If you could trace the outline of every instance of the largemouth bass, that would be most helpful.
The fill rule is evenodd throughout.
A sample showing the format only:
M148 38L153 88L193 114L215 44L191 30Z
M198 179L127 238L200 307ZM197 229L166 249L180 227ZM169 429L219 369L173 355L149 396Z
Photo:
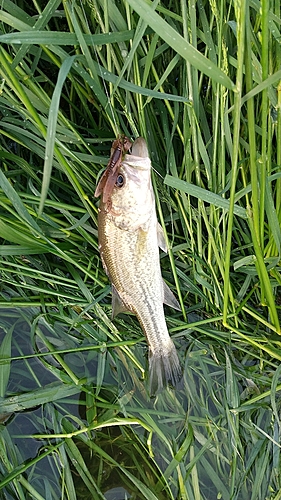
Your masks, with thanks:
M112 315L113 319L120 312L130 311L136 315L148 342L149 350L149 367L150 392L153 396L170 382L175 385L181 377L181 369L175 346L169 335L164 314L163 302L181 311L177 300L162 278L159 255L159 247L166 251L166 246L162 228L157 220L154 195L151 180L151 164L145 139L138 137L132 147L132 154L126 154L120 165L115 183L107 197L110 200L105 203L101 197L98 215L98 226L99 248L103 266L112 284Z

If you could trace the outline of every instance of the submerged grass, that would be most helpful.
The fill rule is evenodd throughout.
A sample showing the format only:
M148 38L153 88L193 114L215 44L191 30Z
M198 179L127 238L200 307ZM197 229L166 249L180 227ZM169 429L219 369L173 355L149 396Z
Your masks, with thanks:
M2 0L0 10L0 133L0 266L1 278L0 301L0 499L126 499L280 499L280 343L281 91L280 2L263 0L227 1L183 0L178 4L130 0L123 2L93 0L34 2ZM136 319L128 314L111 322L110 287L100 261L97 240L97 201L93 197L97 179L109 156L111 142L120 131L131 137L142 135L147 139L154 168L153 178L159 217L170 243L168 255L161 254L163 277L175 289L183 309L182 313L166 310L167 323L184 366L184 380L176 390L169 389L154 400L148 397L146 375L146 344Z

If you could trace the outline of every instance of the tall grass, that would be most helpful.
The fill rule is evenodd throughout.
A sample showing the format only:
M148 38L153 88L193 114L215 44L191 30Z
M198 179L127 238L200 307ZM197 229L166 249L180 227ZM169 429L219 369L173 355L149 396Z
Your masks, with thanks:
M1 272L0 325L0 499L123 498L142 499L280 499L280 375L281 121L281 8L278 0L149 2L134 0L123 2L92 0L34 2L2 0L0 10L0 159L0 268ZM161 254L162 274L179 298L183 313L166 310L167 323L184 366L183 383L175 390L169 389L153 401L148 397L146 375L146 345L135 317L127 315L111 321L110 286L101 265L97 240L97 201L93 196L98 176L108 160L111 143L118 133L146 137L151 155L158 216L170 244L168 254Z

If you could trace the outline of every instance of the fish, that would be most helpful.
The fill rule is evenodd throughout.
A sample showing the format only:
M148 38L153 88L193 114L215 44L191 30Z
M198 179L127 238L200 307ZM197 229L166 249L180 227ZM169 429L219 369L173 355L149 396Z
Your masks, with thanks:
M176 298L162 277L160 264L159 247L163 250L167 251L163 230L157 219L154 194L151 179L151 163L145 138L138 137L132 145L131 154L125 154L118 167L115 183L109 195L110 203L104 201L102 195L98 211L98 235L100 256L105 271L112 285L112 319L121 312L130 312L136 315L146 338L149 349L149 388L151 396L156 395L169 385L175 386L182 377L182 371L177 351L168 331L164 313L163 303L181 311L180 306Z

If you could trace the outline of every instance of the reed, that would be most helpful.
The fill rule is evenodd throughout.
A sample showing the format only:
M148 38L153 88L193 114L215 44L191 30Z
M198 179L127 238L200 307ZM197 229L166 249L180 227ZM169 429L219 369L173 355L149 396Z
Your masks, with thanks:
M247 500L280 499L280 369L281 129L281 8L278 0L145 1L55 0L33 2L2 0L0 10L0 264L1 278L0 305L0 499L101 499L116 498L209 500L217 498ZM146 137L154 169L153 176L159 218L170 244L168 254L161 254L162 274L180 300L182 313L166 308L166 320L184 366L184 380L176 390L170 389L150 401L147 388L146 345L135 316L123 315L111 322L110 287L101 264L97 240L97 201L93 196L101 170L107 163L111 144L118 133Z

